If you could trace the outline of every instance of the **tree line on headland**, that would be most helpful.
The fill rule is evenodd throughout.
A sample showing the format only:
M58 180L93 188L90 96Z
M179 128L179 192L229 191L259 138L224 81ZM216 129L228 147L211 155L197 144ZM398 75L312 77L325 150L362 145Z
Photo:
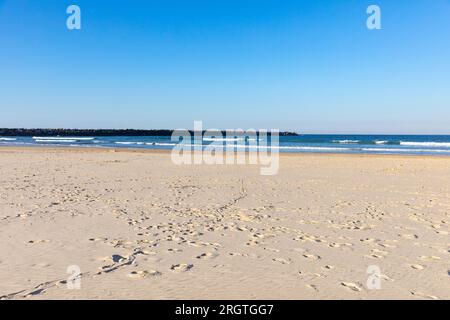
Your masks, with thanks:
M24 137L41 136L59 136L63 137L74 136L84 137L91 136L171 136L174 130L163 129L159 130L122 129L48 129L36 128L32 129L22 128L0 128L0 136L20 136ZM278 134L281 136L298 136L298 133L285 131ZM222 131L222 135L225 135L226 131ZM193 131L188 131L192 134L193 134ZM270 130L267 134L270 135Z

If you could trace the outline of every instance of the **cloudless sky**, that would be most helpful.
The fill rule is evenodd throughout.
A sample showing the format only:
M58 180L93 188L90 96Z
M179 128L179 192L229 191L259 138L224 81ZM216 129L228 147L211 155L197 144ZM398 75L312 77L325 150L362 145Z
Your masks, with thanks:
M421 133L450 134L450 0L139 0L0 0L0 127L131 128L192 128L194 120L203 120L205 128L274 128L310 133ZM382 14L382 30L368 30L366 26L366 9L371 4L380 5ZM81 7L82 29L71 31L66 28L66 8L73 3Z

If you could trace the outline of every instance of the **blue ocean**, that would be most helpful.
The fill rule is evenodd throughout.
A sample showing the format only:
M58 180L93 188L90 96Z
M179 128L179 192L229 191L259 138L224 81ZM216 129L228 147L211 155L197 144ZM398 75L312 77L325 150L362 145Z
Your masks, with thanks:
M450 135L314 135L287 136L280 136L278 146L268 144L270 148L276 149L280 152L295 153L331 153L354 154L394 154L417 155L450 155ZM171 137L147 136L69 137L0 137L0 146L43 146L115 148L172 149L178 142L171 141ZM203 147L211 144L244 150L251 145L250 149L258 149L258 144L252 143L245 138L216 139L205 139L200 143ZM201 146L197 144L197 148Z

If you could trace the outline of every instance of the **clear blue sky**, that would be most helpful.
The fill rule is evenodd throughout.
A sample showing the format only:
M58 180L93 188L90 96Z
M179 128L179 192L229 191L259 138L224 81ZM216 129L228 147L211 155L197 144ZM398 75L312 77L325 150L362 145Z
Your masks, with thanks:
M192 128L193 120L202 120L207 128L276 128L311 133L450 133L450 0L170 0L70 0L0 0L0 127L138 128ZM382 10L382 30L372 32L366 28L366 9L369 4L378 4ZM66 7L71 4L78 4L82 11L82 31L69 31L66 27Z

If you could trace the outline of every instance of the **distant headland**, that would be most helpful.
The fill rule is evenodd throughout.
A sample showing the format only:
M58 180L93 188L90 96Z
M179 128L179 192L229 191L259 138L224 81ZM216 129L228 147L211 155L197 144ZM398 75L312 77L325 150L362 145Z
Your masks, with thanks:
M24 137L31 136L59 136L63 137L76 136L84 137L91 136L171 136L174 130L166 129L152 130L130 129L69 129L29 128L0 128L0 136L19 136ZM283 131L278 134L281 136L298 136L298 134L294 132ZM226 131L222 131L222 134L225 135ZM191 135L194 131L190 131ZM270 135L270 130L268 134Z

